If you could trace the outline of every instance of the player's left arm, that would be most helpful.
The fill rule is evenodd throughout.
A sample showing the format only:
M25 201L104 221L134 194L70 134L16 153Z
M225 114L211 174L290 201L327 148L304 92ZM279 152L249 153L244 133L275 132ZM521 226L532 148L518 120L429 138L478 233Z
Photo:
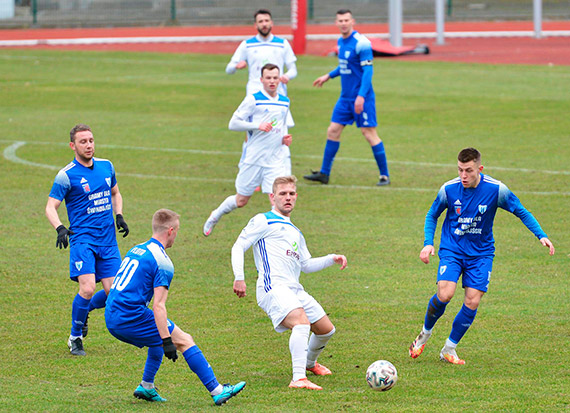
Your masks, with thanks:
M283 73L280 77L280 81L285 84L290 80L294 79L297 75L296 61L297 59L289 43L285 38L284 43L284 57L283 61L284 61L287 68L287 72Z
M116 215L116 225L119 233L123 233L123 238L129 234L129 229L127 224L124 219L122 214L123 210L123 199L121 194L119 190L118 184L115 184L111 189L111 194L113 209Z
M373 56L371 44L368 39L361 39L355 47L360 59L360 64L363 71L361 79L361 83L355 103L355 112L358 114L362 113L365 100L365 98L372 89L373 67Z
M340 265L340 270L346 269L347 264L347 260L344 255L334 254L329 254L325 256L314 258L313 259L306 245L306 242L303 236L301 236L299 248L301 271L305 273L309 273L316 272L336 264Z
M552 255L556 252L553 243L549 240L547 235L543 230L533 214L524 207L516 195L508 189L505 185L501 183L499 190L498 206L512 213L520 219L523 223L539 240L543 246L549 248L549 254Z

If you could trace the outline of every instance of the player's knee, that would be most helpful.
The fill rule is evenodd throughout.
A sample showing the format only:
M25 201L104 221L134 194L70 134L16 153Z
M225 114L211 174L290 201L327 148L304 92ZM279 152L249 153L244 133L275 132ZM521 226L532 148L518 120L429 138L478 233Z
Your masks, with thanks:
M447 303L450 302L454 295L454 291L450 290L442 289L444 290L438 291L437 296L439 300L443 303Z
M93 296L95 292L95 285L88 284L86 285L80 285L80 289L79 292L80 296L84 298L85 299L91 299Z
M195 345L195 344L191 335L187 333L183 332L180 332L182 333L175 336L177 337L173 337L173 342L177 348L178 350L183 352L189 348Z
M248 198L243 198L239 197L241 198L236 198L236 203L238 208L241 208L248 204Z

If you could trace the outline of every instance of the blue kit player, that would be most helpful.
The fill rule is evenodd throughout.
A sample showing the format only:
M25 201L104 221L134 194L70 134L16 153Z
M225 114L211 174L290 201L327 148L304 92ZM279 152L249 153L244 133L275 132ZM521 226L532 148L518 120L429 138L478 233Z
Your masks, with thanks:
M327 131L327 139L320 171L314 171L309 175L303 177L308 180L328 184L333 162L340 145L341 134L345 126L355 123L370 145L380 173L380 177L377 186L384 186L390 183L389 174L384 146L376 131L377 122L376 118L375 97L372 85L373 69L373 54L370 41L364 36L353 30L354 21L351 11L343 8L336 13L336 26L340 29L341 36L338 41L338 52L339 66L332 71L314 80L313 86L320 87L331 78L341 76L341 94L333 111L331 122Z
M113 164L108 160L94 157L95 144L93 134L88 125L78 124L70 132L70 147L75 153L75 159L58 172L52 187L45 210L47 218L57 232L56 247L65 248L70 244L70 278L79 283L79 293L75 296L72 307L72 323L68 346L72 355L84 356L83 339L87 334L87 317L91 310L105 307L108 292L121 262L121 258L116 238L113 212L115 212L117 228L124 238L129 234L129 229L122 215L123 202L116 179ZM71 228L65 228L58 215L58 209L64 199ZM96 282L101 282L103 289L95 294Z
M110 291L105 312L106 325L110 333L118 339L138 347L148 347L148 354L141 383L134 392L134 397L153 402L167 401L159 395L154 385L154 380L163 359L163 354L174 362L178 359L177 350L181 352L190 368L199 378L210 393L216 405L221 405L241 391L247 385L243 381L233 385L227 384L223 385L219 384L210 365L191 337L167 318L166 303L169 290L174 274L174 266L165 251L173 245L177 236L180 223L178 214L168 209L160 209L152 216L152 238L148 241L132 248L127 254L121 264ZM146 306L153 300L152 310Z
M437 276L437 293L429 300L423 329L409 349L410 357L415 358L420 356L436 322L443 314L447 305L454 296L460 275L465 293L464 303L454 320L450 335L440 353L440 360L454 364L466 364L456 353L456 346L473 322L480 302L488 287L491 276L494 253L493 223L497 209L502 208L518 217L549 251L552 256L555 251L554 246L531 213L524 207L516 196L501 182L481 173L483 169L481 162L481 155L475 148L465 148L458 154L458 167L459 177L445 183L441 188L425 219L425 234L424 247L419 255L423 263L429 263L429 257L434 255L434 237L438 218L446 208L447 212L442 227L441 240L438 254L440 259Z

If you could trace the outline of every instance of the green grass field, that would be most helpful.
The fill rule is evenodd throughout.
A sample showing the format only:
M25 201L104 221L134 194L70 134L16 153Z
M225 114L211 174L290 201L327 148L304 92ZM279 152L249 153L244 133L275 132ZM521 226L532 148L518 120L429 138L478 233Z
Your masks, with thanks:
M93 126L98 156L114 161L131 235L118 241L122 253L149 238L151 213L162 206L182 214L179 238L169 253L177 269L167 305L170 318L192 335L212 365L221 382L247 380L247 389L223 408L235 411L558 411L570 409L569 235L570 177L570 72L568 67L501 66L376 60L374 77L380 133L385 142L392 180L390 188L375 188L378 175L369 147L354 126L346 129L328 187L299 183L299 199L292 219L303 231L313 256L335 252L347 255L350 267L340 273L336 267L301 277L304 287L320 301L338 330L320 359L335 375L313 380L325 388L322 392L294 391L287 388L290 379L289 334L276 334L254 298L255 270L250 252L245 263L249 295L239 301L233 292L229 249L251 216L269 209L267 198L257 193L248 206L224 218L207 240L200 234L204 219L232 192L244 134L229 131L226 125L245 93L246 72L227 77L223 71L229 56L18 50L1 50L0 55L0 163L1 207L0 230L0 411L200 411L214 408L211 398L181 358L174 364L165 359L156 381L167 403L159 406L133 399L132 393L141 378L146 352L118 341L107 332L102 311L91 314L86 358L73 358L67 351L71 304L78 287L68 279L68 251L55 250L56 234L44 217L44 207L56 172L74 157L67 144L69 129L79 121ZM483 154L484 171L506 183L533 212L558 249L552 258L517 218L502 210L495 220L496 256L491 285L472 327L457 349L466 366L447 366L437 358L462 300L460 290L436 328L422 357L410 360L407 349L422 325L427 300L435 292L436 261L424 266L417 257L423 244L423 220L441 184L456 176L455 158L459 149L475 145ZM311 88L312 80L336 66L333 58L303 57L298 62L300 76L289 84L296 126L292 131L293 172L299 177L320 164L330 114L339 92L339 81L331 81L321 90ZM399 382L390 392L376 393L365 384L365 368L376 359L389 359L399 370Z

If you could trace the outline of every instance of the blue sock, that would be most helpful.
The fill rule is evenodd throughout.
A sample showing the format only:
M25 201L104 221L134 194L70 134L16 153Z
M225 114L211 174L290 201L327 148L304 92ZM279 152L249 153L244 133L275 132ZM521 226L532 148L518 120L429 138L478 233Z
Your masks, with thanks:
M89 312L90 312L95 309L104 308L106 303L107 295L105 291L106 290L101 290L95 294L94 295L91 299L89 306Z
M456 344L459 342L471 325L477 313L477 309L474 310L469 308L464 304L456 316L452 325L452 329L450 334L449 339Z
M389 173L387 164L387 160L384 147L383 142L376 145L371 147L373 154L378 166L381 175L389 176Z
M424 322L424 326L426 330L431 330L434 326L439 318L444 314L446 307L448 303L441 302L438 298L436 293L429 301Z
M73 300L72 309L72 317L71 336L82 336L82 328L88 315L89 309L90 300L82 298L78 293Z
M330 175L331 170L333 162L340 145L340 142L329 140L327 140L324 152L322 164L320 172L326 175Z
M162 346L155 347L149 347L142 380L146 382L153 383L156 375L159 369L164 355L164 351Z
M203 384L210 392L216 388L219 384L214 374L213 370L205 358L198 346L194 345L194 346L186 350L183 355L189 367L199 378Z

